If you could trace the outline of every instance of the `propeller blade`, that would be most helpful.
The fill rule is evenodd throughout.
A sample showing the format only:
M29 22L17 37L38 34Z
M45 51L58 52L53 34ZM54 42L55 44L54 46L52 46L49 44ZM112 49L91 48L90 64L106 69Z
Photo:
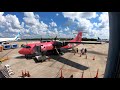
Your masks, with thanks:
M63 42L63 47L65 44L65 39Z
M56 41L57 37L57 36L53 39Z
M59 56L60 56L60 54L55 45L55 49Z

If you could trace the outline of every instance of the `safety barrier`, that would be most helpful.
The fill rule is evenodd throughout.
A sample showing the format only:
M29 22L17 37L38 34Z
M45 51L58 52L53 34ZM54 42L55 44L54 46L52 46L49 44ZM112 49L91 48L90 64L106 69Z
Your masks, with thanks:
M3 46L0 46L0 52L4 51L3 50Z

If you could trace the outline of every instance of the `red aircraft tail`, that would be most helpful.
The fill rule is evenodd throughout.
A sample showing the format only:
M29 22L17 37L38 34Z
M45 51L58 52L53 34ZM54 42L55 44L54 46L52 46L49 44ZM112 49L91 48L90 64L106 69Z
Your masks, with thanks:
M71 42L81 42L82 38L82 32L79 32L76 37L72 40L69 41Z

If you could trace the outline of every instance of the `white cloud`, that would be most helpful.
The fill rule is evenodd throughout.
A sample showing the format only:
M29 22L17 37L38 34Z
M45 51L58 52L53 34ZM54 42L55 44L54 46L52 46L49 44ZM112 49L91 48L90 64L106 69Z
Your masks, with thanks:
M25 16L23 19L26 24L31 26L34 25L38 25L39 24L39 20L38 15L34 15L34 13L32 12L24 12L24 16ZM36 18L36 16L37 16L37 17Z
M109 20L108 13L106 12L102 12L104 13L100 14L100 16L95 12L63 12L64 19L65 18L67 18L72 20L74 21L72 22L77 24L77 30L76 28L77 32L79 30L84 32L88 32L84 34L82 35L86 37L87 37L91 36L89 37L97 38L98 36L102 38L109 38ZM92 23L90 20L90 19L98 17L98 19L100 23L96 22Z
M19 21L19 20L16 15L12 15L10 14L4 15L4 13L2 12L0 12L0 28L1 32L4 37L10 37L11 36L12 37L16 34L21 31L22 27Z
M75 28L79 31L84 31L88 32L89 30L93 28L93 24L91 23L89 19L94 18L96 18L98 16L96 12L63 12L63 16L66 18L72 19L74 24L75 22L77 24L77 28Z
M59 33L57 28L55 28L51 31L49 31L50 36L55 37L57 35L58 37Z
M97 37L99 37L103 39L106 38L104 39L109 39L109 19L108 12L105 12L101 13L98 19L99 21L99 23L92 23L98 28L94 30L91 31L95 33L94 35Z
M64 30L65 31L69 31L70 30L67 26Z
M2 34L0 32L0 37L2 37Z
M106 12L104 12L99 15L97 13L93 12L63 12L64 19L65 18L69 18L67 19L71 21L68 24L70 23L69 27L63 28L58 27L58 25L51 18L51 23L50 21L49 25L48 25L42 21L41 22L40 17L39 15L32 12L24 12L23 22L20 23L20 22L17 16L16 15L12 15L10 14L4 15L4 12L0 12L0 36L4 35L5 37L10 36L15 36L19 30L22 34L22 36L26 36L26 37L31 35L31 38L33 34L33 36L37 36L38 35L39 37L44 36L48 33L48 34L52 36L52 34L54 38L57 33L57 36L64 37L74 37L73 32L75 32L79 30L84 32L84 31L88 33L84 34L83 35L83 36L97 38L97 37L104 38L109 38L109 24L108 13ZM92 24L91 19L94 18L98 19L99 22L95 22L93 23ZM71 30L71 28L72 24L74 28L73 29L75 30ZM60 14L56 13L56 16ZM99 18L96 18L97 17ZM65 34L66 33L68 34Z
M60 30L59 33L62 33L64 31Z
M74 36L73 31L76 31L74 30L70 31L70 30L66 33L63 32L66 30L63 29L59 30L59 31L57 36L63 38L73 38Z
M31 37L36 35L38 34L39 36L44 35L45 35L47 30L48 30L48 25L43 22L44 21L39 21L40 18L38 14L34 14L33 12L24 12L24 16L23 19L24 21L20 24L19 20L16 15L14 15L8 14L4 16L4 13L2 12L0 12L0 32L5 36L3 37L14 36L19 32L23 33L22 34L22 37L26 37L30 35L31 35Z
M63 16L66 18L69 18L73 20L74 22L74 20L78 20L78 22L80 18L84 18L88 19L95 18L98 16L96 12L63 12Z
M39 29L44 31L48 29L48 25L46 24L42 21L39 23Z
M24 12L24 14L26 17L30 17L33 18L34 17L34 13L32 12Z
M88 31L93 28L93 24L90 22L91 21L84 18L80 18L79 21L80 22L76 22L78 26L77 30L84 31Z
M50 23L49 23L52 27L56 27L57 25L54 21Z
M5 22L5 20L6 20L4 16L3 17L4 12L0 12L0 23Z
M0 16L3 16L4 12L0 12Z
M56 17L57 16L60 14L56 13Z
M44 21L39 21L39 17L40 18L38 14L34 14L33 12L24 12L25 17L23 19L25 23L25 27L28 28L28 29L31 33L41 35L39 36L43 35L43 37L46 33L46 30L48 30L48 25L43 22Z
M95 29L90 31L90 33L91 37L95 38L100 37L102 39L108 39L109 37L109 32L108 28L103 28L99 30L97 30Z
M5 19L6 17L6 22L10 23L13 30L14 29L20 29L21 27L20 23L17 17L15 16L17 15L11 15L10 14L6 15Z
M24 29L25 24L23 21L21 24L22 29L23 27Z
M98 23L94 22L93 25L93 26L98 27Z
M73 20L74 22L75 18L76 20L77 14L76 12L63 12L64 19L65 18L69 18Z
M98 20L101 22L97 25L101 28L104 28L109 26L109 17L107 12L103 12L100 16Z
M104 22L109 22L108 13L109 12L104 12L100 15L99 20L99 21Z
M63 38L70 37L72 35L70 34L68 35L67 33L66 35L62 29L58 30L58 28L54 28L51 32L50 30L48 31L47 32L47 36L49 36L51 38L55 38L55 36Z

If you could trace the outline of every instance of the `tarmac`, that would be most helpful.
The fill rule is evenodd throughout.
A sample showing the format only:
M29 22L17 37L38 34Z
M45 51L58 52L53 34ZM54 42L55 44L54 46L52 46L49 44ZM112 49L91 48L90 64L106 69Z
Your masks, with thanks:
M11 66L11 68L15 74L10 76L12 77L10 78L22 78L20 77L22 74L22 69L25 73L25 69L27 71L29 71L30 75L29 79L30 78L59 78L61 75L61 69L62 71L62 76L65 78L69 78L72 74L73 76L73 78L81 78L83 72L84 72L83 77L84 78L94 78L96 75L98 69L99 69L98 76L98 78L103 78L105 70L107 60L108 50L109 44L108 43L98 44L81 44L76 47L77 48L79 49L78 53L74 54L71 49L68 51L63 54L65 55L59 56L53 55L49 61L49 59L44 62L36 63L35 62L33 59L25 59L24 56L20 55L18 52L21 48L21 44L24 44L29 43L34 41L30 41L24 42L26 41L22 41L20 42L13 42L11 43L15 43L19 45L19 48L15 49L5 50L2 51L4 52L0 52L0 58L3 58L8 56L9 60L4 61L1 65L3 66L7 64ZM80 55L80 49L83 49L81 48L86 48L87 50L87 58L86 60L86 55L81 55L81 58ZM93 60L93 57L95 57L95 60Z

